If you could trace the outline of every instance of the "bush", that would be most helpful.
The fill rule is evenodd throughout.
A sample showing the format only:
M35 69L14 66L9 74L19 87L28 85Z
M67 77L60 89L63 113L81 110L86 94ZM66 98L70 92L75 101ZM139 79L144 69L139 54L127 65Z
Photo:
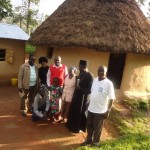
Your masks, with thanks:
M139 101L139 106L138 107L140 110L147 111L149 110L149 105L148 101Z
M135 109L144 111L148 111L149 109L149 101L147 100L138 100L132 99L134 100L123 100L124 104L129 108L131 109Z
M28 43L26 43L25 48L25 52L29 54L34 54L36 49L36 47Z

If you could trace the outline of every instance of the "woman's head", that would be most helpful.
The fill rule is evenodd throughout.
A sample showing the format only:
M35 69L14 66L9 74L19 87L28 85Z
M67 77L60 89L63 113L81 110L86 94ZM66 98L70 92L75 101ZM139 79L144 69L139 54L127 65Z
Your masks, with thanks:
M69 68L68 74L69 72L69 75L74 75L77 71L76 67L72 66Z
M43 67L47 66L48 60L47 58L43 56L44 57L40 57L38 61L40 65L41 64Z

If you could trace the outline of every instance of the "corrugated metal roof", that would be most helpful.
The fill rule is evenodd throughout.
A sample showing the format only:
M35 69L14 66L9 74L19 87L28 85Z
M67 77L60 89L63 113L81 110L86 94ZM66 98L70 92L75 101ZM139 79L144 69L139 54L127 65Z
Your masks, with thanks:
M4 23L0 23L0 38L12 39L25 40L27 41L29 39L29 35L24 32L21 28L16 25L13 25Z

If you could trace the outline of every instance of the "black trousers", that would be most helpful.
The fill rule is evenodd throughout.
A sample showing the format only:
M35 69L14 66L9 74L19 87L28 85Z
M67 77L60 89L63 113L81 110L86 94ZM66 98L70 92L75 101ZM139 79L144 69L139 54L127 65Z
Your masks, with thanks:
M35 84L34 86L30 86L29 89L23 89L23 90L25 94L21 99L21 111L27 112L29 110L27 109L32 110L32 105L34 101L34 98L37 93L37 87ZM29 106L27 106L27 101L28 103Z
M96 143L100 141L100 137L102 132L103 122L103 114L91 113L93 112L88 111L87 124L87 141L89 142Z

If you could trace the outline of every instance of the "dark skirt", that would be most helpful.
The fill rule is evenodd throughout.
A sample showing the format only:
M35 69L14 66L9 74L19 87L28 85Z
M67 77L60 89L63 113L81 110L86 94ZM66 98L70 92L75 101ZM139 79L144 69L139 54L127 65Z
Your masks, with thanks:
M79 133L79 132L81 129L84 133L86 130L86 124L87 120L85 114L85 112L87 108L87 96L83 94L79 91L76 91L76 89L71 103L70 109L68 115L68 119L66 125L66 126L69 130L70 131L75 133Z

